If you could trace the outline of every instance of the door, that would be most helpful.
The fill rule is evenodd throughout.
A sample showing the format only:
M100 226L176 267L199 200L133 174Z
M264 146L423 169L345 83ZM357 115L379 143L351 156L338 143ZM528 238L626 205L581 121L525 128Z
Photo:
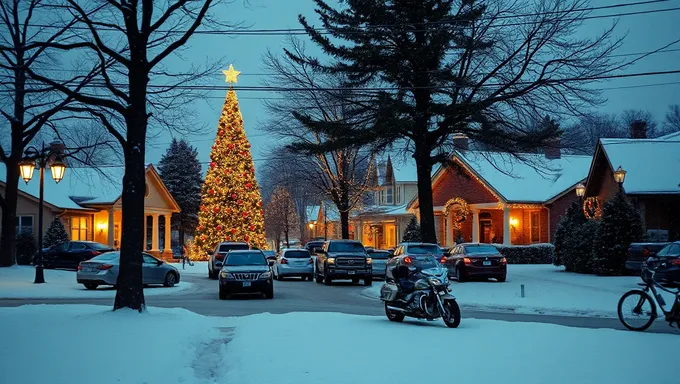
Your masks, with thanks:
M143 272L143 284L158 284L163 283L164 277L164 270L159 264L159 260L147 254L143 254L143 264L142 268Z
M480 224L479 233L480 236L479 241L481 243L491 243L492 241L491 235L492 229L492 225L491 220L480 220L479 226Z

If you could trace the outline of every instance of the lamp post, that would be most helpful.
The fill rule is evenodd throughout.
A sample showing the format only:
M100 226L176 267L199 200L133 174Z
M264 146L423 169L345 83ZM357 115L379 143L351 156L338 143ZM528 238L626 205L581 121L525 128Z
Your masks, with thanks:
M575 190L577 197L578 195L579 201L579 205L582 210L583 201L583 197L585 194L585 192L586 188L584 184L580 183L576 186Z
M619 192L622 192L622 186L625 180L625 178L627 171L623 170L621 166L620 165L614 173L614 178L617 183L618 183L619 187Z
M24 157L19 164L20 172L22 178L27 184L31 180L36 166L38 166L40 171L39 188L38 239L38 256L35 262L35 278L34 283L44 283L43 258L43 218L44 196L44 170L49 165L54 182L58 183L62 180L66 169L66 166L62 159L64 145L59 142L52 142L47 146L43 143L40 149L30 145L24 152Z

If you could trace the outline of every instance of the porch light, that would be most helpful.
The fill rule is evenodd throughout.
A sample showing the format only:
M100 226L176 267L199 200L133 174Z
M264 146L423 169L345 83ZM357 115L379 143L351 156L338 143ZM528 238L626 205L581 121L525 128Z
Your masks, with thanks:
M614 178L616 182L620 185L622 185L625 179L625 176L627 172L625 170L624 171L620 165L614 173Z
M314 227L314 224L313 223L309 223L308 226L311 231Z
M578 197L582 197L586 194L585 193L586 188L584 184L580 183L576 186L575 190Z
M50 164L50 168L52 175L53 178L56 183L59 183L63 178L65 173L66 167L65 163L62 161L61 157L58 156L54 158Z
M32 178L35 167L35 161L30 159L24 159L19 162L19 166L20 172L22 178L25 182L27 184Z
M518 224L518 219L516 218L510 218L509 223L511 227L515 228Z
M106 223L102 222L99 222L97 225L98 230L101 232L103 232L106 228L107 227Z

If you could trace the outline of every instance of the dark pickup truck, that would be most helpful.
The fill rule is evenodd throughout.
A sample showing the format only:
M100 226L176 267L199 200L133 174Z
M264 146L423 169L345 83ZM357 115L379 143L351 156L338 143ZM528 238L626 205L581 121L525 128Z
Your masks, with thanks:
M323 282L327 285L331 285L333 280L343 279L350 280L354 283L358 283L360 279L364 281L364 285L368 286L372 285L372 258L366 253L365 249L361 243L357 241L347 240L330 240L325 242L322 248L317 250L316 257L315 279L318 284Z
M628 249L628 254L626 264L626 268L633 271L640 272L643 264L649 257L654 256L664 247L670 243L666 242L657 242L651 243L631 243Z

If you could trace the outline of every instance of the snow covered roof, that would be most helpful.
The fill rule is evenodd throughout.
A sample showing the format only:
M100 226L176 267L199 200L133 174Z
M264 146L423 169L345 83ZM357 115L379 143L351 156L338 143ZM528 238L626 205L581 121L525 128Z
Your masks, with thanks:
M551 159L542 154L522 154L522 161L506 153L483 151L457 151L454 156L462 162L470 171L483 180L507 202L546 202L573 187L587 177L593 156L563 155L559 158Z
M677 140L663 139L600 139L601 145L613 171L620 166L627 172L624 180L623 189L628 194L664 194L669 193L680 194L680 172L676 172L680 167L680 136Z
M367 206L355 215L355 217L360 216L372 216L383 215L390 216L401 215L405 215L409 214L407 208L408 204L404 204L402 205L393 206L377 205Z
M320 206L316 205L314 206L307 206L306 209L306 213L307 221L312 221L317 220L320 209Z
M662 140L666 141L673 140L680 140L680 131L672 133L656 138L656 140Z

